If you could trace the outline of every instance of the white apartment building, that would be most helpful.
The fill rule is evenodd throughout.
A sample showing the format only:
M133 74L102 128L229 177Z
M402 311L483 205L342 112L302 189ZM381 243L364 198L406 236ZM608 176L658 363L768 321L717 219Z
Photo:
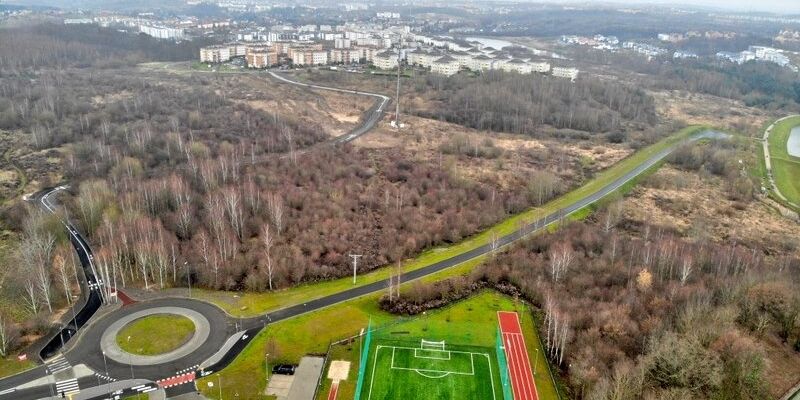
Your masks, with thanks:
M579 71L577 68L557 67L552 67L552 75L556 77L568 78L573 81L578 77Z
M490 70L493 68L493 64L494 60L491 58L482 54L471 58L470 59L467 64L467 68L474 71Z
M323 65L328 63L328 51L324 50L304 48L290 48L288 55L292 60L294 65Z
M200 61L208 63L217 63L226 62L231 59L230 46L211 46L209 47L204 47L200 49Z
M338 38L334 40L334 48L341 49L346 48L350 48L352 45L352 41L351 39L343 38Z
M331 63L337 63L350 64L359 63L361 59L362 51L359 49L330 49L328 61Z
M451 76L456 74L460 70L460 66L458 62L453 58L447 55L438 59L431 64L431 72L447 76Z
M384 51L375 55L372 62L374 66L380 69L387 70L395 69L398 64L398 59L397 54L388 51Z
M512 59L503 63L499 68L503 70L509 72L516 72L522 74L530 74L532 70L531 65L521 60L517 59Z
M532 72L545 73L549 72L551 68L550 64L546 62L532 62L528 63L530 64Z
M152 37L159 39L182 39L184 35L183 29L177 28L173 28L160 26L140 25L139 29L140 32Z
M334 41L337 39L343 38L343 34L341 33L325 32L321 32L319 36L320 39L327 41Z

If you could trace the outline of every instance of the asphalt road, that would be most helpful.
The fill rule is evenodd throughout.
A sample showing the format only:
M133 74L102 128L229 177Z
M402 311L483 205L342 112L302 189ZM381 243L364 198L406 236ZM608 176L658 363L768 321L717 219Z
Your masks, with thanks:
M305 83L292 80L273 71L267 71L271 76L283 82L303 87L364 96L375 98L376 102L365 114L361 124L347 134L337 137L331 141L335 143L346 143L356 139L371 130L381 118L386 107L391 99L383 94L359 91Z
M242 351L253 337L267 324L291 318L365 295L386 289L389 283L387 279L271 312L259 317L241 320L231 318L212 305L200 301L182 298L169 298L138 303L120 309L100 318L91 320L68 347L64 357L73 364L84 363L96 371L107 375L117 379L141 378L155 380L170 377L182 370L191 369L213 355L236 330L247 329L247 338L236 343L216 364L196 372L196 377L206 376L225 367ZM202 313L208 318L214 328L205 344L192 354L175 361L151 366L131 366L104 359L99 344L105 328L123 315L150 307L157 307L165 305L187 307ZM562 209L541 218L508 235L499 238L495 244L487 244L425 267L402 274L402 281L406 282L432 274L489 253L494 250L512 243L597 201L615 191L667 157L678 145L678 143L656 154L629 172L591 194ZM0 399L26 400L49 396L53 391L53 385L46 385L32 389L8 392L14 387L47 374L42 366L21 374L0 380ZM380 118L388 100L385 96L294 82L270 72L273 76L284 81L317 89L330 90L375 96L381 99L364 119L362 125L349 134L340 137L342 142L350 141L370 130ZM71 226L65 223L71 235L75 237L75 249L87 259L87 281L95 284L91 252L87 243ZM727 135L711 131L705 131L691 137L688 142L704 138L719 138ZM169 396L195 390L191 385L181 385L168 390ZM84 378L82 388L103 385L100 381L95 382L92 378ZM41 199L43 206L53 210L46 193Z

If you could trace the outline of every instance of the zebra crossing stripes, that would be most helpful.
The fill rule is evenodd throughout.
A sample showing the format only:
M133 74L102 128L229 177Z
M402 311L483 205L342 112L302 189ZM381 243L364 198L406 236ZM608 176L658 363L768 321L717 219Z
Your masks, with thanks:
M73 378L65 380L56 382L56 392L58 395L62 395L66 396L75 393L79 392L80 390L78 383L77 378Z
M60 355L52 359L47 362L47 371L51 374L56 374L56 373L70 369L72 367L69 362L65 359L63 355Z
M109 382L113 382L117 381L117 379L107 376L104 375L99 373L95 373L96 376L101 379Z

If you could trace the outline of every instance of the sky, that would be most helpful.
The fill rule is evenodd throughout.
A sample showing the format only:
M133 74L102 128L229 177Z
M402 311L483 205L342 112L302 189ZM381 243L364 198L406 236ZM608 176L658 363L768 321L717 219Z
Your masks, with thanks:
M633 1L617 0L610 0L616 3L622 4L629 3L633 4L639 3L674 5L679 4L697 6L715 7L726 10L737 11L769 12L781 14L800 14L800 0L637 0ZM599 2L599 0L586 0L590 3Z

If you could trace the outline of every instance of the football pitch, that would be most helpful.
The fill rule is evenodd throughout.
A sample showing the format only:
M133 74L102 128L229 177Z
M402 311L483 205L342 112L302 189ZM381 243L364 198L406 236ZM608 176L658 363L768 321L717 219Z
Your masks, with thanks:
M365 371L366 375L360 399L372 400L445 399L480 399L503 400L503 393L500 384L497 360L493 349L471 346L453 346L442 342L416 343L407 341L377 340L371 349Z

